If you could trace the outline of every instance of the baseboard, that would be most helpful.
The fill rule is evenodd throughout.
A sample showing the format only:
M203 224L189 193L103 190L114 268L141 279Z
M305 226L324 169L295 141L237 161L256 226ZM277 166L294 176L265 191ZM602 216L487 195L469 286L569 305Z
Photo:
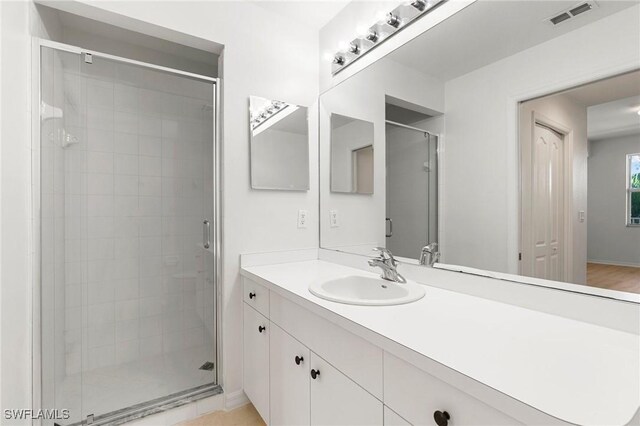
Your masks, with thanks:
M227 411L235 409L245 405L250 402L242 389L237 391L223 394L225 395L224 409Z
M606 260L598 260L588 259L587 262L588 263L600 264L605 265L621 266L634 267L640 267L640 263L626 262L618 262Z

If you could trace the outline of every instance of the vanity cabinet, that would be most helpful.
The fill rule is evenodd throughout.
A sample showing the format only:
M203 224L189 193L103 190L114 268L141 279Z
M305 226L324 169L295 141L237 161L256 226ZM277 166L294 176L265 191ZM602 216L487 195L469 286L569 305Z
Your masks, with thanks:
M523 423L433 376L404 360L384 351L379 347L259 284L243 278L244 304L244 391L268 425L447 425L452 426L475 425L515 425Z

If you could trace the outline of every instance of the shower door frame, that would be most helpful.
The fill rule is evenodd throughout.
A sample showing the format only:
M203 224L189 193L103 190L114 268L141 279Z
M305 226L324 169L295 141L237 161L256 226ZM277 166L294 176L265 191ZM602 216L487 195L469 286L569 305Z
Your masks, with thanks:
M31 239L31 308L32 325L31 329L32 381L32 406L34 410L42 409L42 337L41 314L42 310L41 295L42 280L41 273L41 174L41 80L42 76L41 55L43 47L78 54L80 62L84 53L97 57L138 66L211 83L213 87L212 105L213 137L211 142L213 146L213 237L211 243L215 259L213 264L215 323L214 327L215 357L215 379L213 383L185 390L175 402L168 396L128 407L109 413L105 420L112 424L120 424L127 421L166 411L185 404L222 393L221 380L222 357L221 340L221 284L223 277L223 265L222 248L223 236L221 223L222 217L222 148L221 101L222 79L211 77L113 55L37 37L32 37L31 102L31 207L32 217L30 229ZM102 413L94 424L101 424ZM39 426L42 420L38 419L32 423ZM49 407L62 409L65 407Z

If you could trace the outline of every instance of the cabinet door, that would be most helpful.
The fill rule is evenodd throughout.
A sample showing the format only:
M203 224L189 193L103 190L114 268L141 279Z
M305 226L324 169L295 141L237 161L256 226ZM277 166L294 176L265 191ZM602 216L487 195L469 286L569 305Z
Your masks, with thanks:
M383 404L368 392L317 355L311 351L311 356L308 373L311 377L311 425L365 425L370 426L383 424Z
M244 314L243 315L243 339L244 343L243 350L243 374L244 390L246 394L266 423L269 423L269 339L270 327L267 319L247 304L243 303Z
M283 425L308 425L310 421L310 387L309 360L310 352L308 348L278 327L271 323L270 338L270 425L274 426Z
M384 406L384 426L411 426L411 424L401 417L387 406Z

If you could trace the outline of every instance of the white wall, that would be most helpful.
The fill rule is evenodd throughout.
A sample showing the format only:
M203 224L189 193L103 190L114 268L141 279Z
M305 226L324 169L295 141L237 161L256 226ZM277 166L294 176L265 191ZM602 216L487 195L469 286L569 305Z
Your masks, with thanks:
M0 408L29 408L31 404L31 331L32 316L31 307L31 237L30 224L31 216L30 199L31 133L31 76L29 72L31 57L30 25L32 6L21 2L1 2L0 51L2 65L2 95L0 102L2 111L0 137L2 156L0 160L0 196L2 209L0 225L2 238L0 251L2 304L0 321L2 341L0 345L1 395ZM34 33L41 30L35 25Z
M640 227L627 227L625 222L626 202L626 155L640 152L640 134L606 139L590 142L588 165L588 260L595 262L636 266L640 267Z
M317 222L318 199L316 174L311 173L311 191L279 193L251 190L249 183L249 141L247 99L249 95L257 95L303 105L313 105L318 92L317 33L248 2L72 2L58 5L74 12L156 36L172 36L172 41L191 40L184 35L224 44L223 74L224 182L224 265L222 289L223 340L222 381L227 397L237 397L242 386L241 327L241 287L238 273L240 253L309 247L318 247L318 233L315 227L297 229L297 209L307 209L310 223ZM6 65L2 71L2 214L2 392L2 407L29 407L31 403L31 307L29 199L30 195L30 86L31 49L29 24L31 4L2 2L2 63ZM318 159L310 155L310 169L316 170ZM310 152L317 152L317 140L312 136ZM310 134L317 135L316 123L312 123ZM313 107L309 116L316 116Z
M518 199L517 102L632 69L640 64L640 38L633 36L639 33L640 5L626 10L447 82L445 90L446 143L445 178L446 182L444 215L457 234L465 237L447 243L449 253L459 253L459 262L492 270L518 273ZM474 191L470 191L464 182L470 171L468 162L454 161L460 158L473 158ZM459 207L471 202L476 208L477 220L469 221L464 218L465 210Z

